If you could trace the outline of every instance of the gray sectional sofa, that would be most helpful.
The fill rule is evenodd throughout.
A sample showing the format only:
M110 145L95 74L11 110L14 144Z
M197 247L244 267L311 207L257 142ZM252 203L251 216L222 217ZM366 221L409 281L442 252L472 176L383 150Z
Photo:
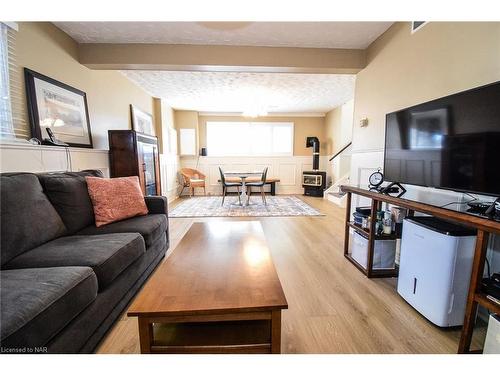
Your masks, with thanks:
M1 217L0 324L2 353L91 353L166 253L169 245L167 207L166 197L145 197L150 214L121 221L97 228L94 224L94 215L84 176L102 176L101 171L92 171L41 174L23 173L5 173L0 175Z

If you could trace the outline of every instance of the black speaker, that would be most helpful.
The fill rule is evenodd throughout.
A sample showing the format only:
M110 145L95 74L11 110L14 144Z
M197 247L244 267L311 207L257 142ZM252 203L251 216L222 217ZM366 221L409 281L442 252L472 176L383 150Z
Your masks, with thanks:
M207 149L205 147L201 148L201 150L200 155L203 156L207 156Z

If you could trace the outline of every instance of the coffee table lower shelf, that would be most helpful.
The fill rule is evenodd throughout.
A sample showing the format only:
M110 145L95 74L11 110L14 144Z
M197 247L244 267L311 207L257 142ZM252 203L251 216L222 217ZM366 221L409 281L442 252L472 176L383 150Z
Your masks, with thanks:
M141 353L202 354L200 353L215 354L250 354L280 353L281 340L281 309L267 312L239 313L208 315L191 315L160 317L139 317L139 332L141 347Z

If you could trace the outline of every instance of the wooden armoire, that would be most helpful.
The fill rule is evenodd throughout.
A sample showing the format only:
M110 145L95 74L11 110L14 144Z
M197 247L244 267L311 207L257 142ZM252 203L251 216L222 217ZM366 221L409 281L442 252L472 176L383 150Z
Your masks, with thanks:
M157 137L137 132L133 130L108 130L109 139L110 159L110 176L115 177L138 176L141 184L141 188L145 196L157 195L161 195L161 189L160 168L158 142Z

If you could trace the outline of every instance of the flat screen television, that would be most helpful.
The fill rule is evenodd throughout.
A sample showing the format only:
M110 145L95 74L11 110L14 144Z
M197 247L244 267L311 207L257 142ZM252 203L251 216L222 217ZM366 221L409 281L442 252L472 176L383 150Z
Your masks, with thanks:
M500 81L488 85L455 94L397 111L386 115L385 151L384 156L384 174L387 181L423 186L478 193L487 195L500 196Z

